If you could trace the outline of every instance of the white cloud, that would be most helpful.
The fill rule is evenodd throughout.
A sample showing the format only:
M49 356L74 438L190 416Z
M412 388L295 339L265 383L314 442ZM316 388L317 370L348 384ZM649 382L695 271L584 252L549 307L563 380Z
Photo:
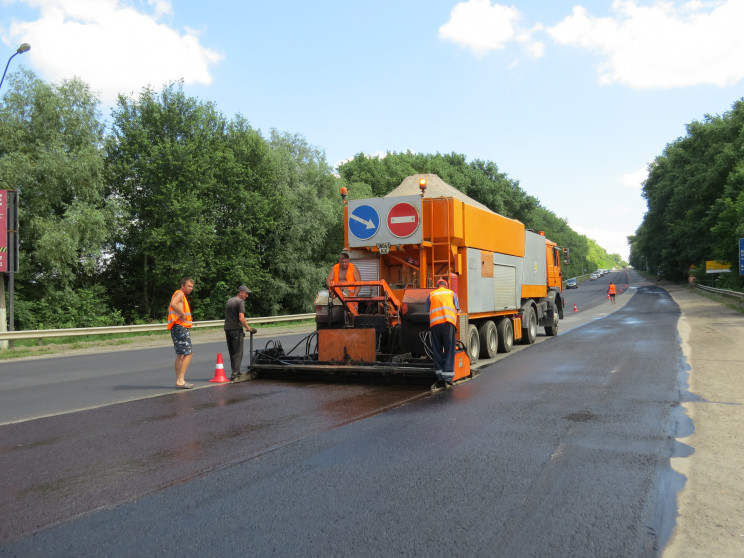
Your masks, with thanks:
M587 227L569 222L570 227L576 232L593 240L609 254L619 254L626 262L629 257L629 247L627 241L627 237L630 233L621 230L605 228Z
M171 0L148 0L148 4L154 6L156 16L167 15L172 15L173 11L171 3Z
M539 33L546 34L556 43L599 53L603 61L597 70L600 84L618 83L637 89L662 89L708 84L722 86L732 85L744 78L744 42L741 38L744 27L744 0L691 0L683 3L678 0L613 0L612 15L607 17L594 17L581 5L574 6L572 13L555 26L545 28L540 22L529 29L520 27L521 13L517 8L493 3L489 0L470 0L456 4L447 23L439 29L439 37L470 49L478 57L495 50L503 50L511 42L522 43L527 55L537 59L545 55L545 42L535 39Z
M744 42L741 38L744 25L744 2L737 0L709 2L692 1L679 6L671 2L658 2L645 6L633 0L614 0L613 5L613 17L594 18L581 6L574 7L572 15L546 31L558 43L578 47L600 53L606 59L599 69L600 84L621 83L637 89L682 87L703 84L723 86L734 84L744 77Z
M186 83L211 84L210 66L220 61L224 57L214 50L203 47L195 31L187 30L182 33L159 21L160 17L173 13L170 0L146 0L153 10L151 14L141 12L118 0L20 0L25 4L40 11L40 17L33 21L14 21L7 30L3 30L3 41L9 44L28 42L32 45L30 65L46 80L56 82L75 76L89 83L93 90L99 92L104 104L113 104L117 94L137 93L143 87L149 85L158 88L166 83L181 79Z
M533 45L528 32L521 30L518 25L521 14L515 7L496 4L492 5L490 0L469 0L465 2L458 2L450 14L450 18L439 30L439 39L450 41L472 50L476 56L482 56L491 51L504 49L508 42L518 40L527 44L527 48L530 55L538 57L542 55L542 46L538 43Z
M618 180L624 187L639 190L642 188L642 184L648 177L648 167L644 165L644 167L635 171L621 175Z

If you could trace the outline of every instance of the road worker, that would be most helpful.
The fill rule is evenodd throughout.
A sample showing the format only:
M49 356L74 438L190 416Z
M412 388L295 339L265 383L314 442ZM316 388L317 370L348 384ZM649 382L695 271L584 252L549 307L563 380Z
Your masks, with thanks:
M176 389L192 389L194 385L185 381L185 375L192 356L192 345L189 331L192 326L192 315L187 297L194 289L194 281L190 278L184 278L181 282L181 287L173 294L170 302L167 327L171 334L176 354L175 366L176 384Z
M350 260L348 253L342 252L339 256L338 263L333 266L327 277L326 284L330 289L331 282L350 282L361 281L361 277L358 269ZM343 289L344 294L353 296L358 290L358 288L348 287Z
M339 256L338 263L333 266L327 277L326 283L330 290L331 282L356 282L361 281L361 276L357 267L351 262L348 253L342 252ZM343 294L347 296L355 296L360 288L348 286L342 288ZM358 305L355 301L347 303L347 307L355 313L358 312Z
M246 330L253 334L257 333L257 329L252 327L247 323L245 315L245 300L252 292L246 285L241 285L238 289L237 294L226 302L224 328L230 358L231 368L231 382L240 378L240 369L243 357L245 332Z
M612 304L615 304L615 299L617 291L614 282L610 282L608 289L608 296L610 299Z
M429 314L430 322L431 342L435 371L439 384L450 387L454 379L454 360L456 348L456 331L457 317L460 310L458 297L453 291L449 290L447 280L441 277L437 282L437 288L428 295L426 303L426 309Z

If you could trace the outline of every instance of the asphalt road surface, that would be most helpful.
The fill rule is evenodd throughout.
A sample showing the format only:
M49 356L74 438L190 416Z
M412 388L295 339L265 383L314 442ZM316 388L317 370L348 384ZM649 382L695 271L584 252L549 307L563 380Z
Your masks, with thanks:
M10 361L0 361L0 393L3 403L0 407L0 425L18 422L147 398L173 394L175 381L173 368L175 358L170 337L165 334L160 341L144 340L132 346L114 346L78 350L59 356L32 357ZM602 317L622 306L629 299L625 271L612 274L612 278L624 291L617 296L617 305L612 307L607 300L606 293L610 277L606 276L599 281L585 281L580 288L563 292L568 305L565 317L560 323L560 332L565 332ZM198 388L216 387L210 381L214 376L217 356L221 355L227 360L224 333L218 330L195 330L192 334L194 342L194 353L186 378ZM279 328L284 334L275 334L276 329L262 328L254 339L254 348L262 348L278 339L288 352L299 344L298 351L303 349L302 341L312 330L311 326ZM491 360L481 360L475 367L480 368L509 356L502 354ZM550 340L539 327L538 342ZM246 340L244 368L247 363L249 344ZM525 350L525 346L515 345L514 352Z
M675 440L692 429L679 404L691 397L685 390L685 369L676 328L680 310L665 290L654 285L624 288L614 308L605 300L607 277L566 293L570 308L578 304L561 325L561 334L486 364L475 379L434 395L420 388L284 383L265 380L172 393L172 354L157 349L6 363L0 366L0 393L4 400L23 400L33 390L49 403L23 416L18 408L3 416L0 431L0 556L226 556L244 554L259 556L657 556L670 536L676 515L675 498L684 478L670 468L670 459L690 452ZM93 362L64 365L66 379L35 385L18 366L44 367L89 357ZM87 398L71 394L86 383L85 372L99 366ZM132 368L126 384L114 369ZM147 373L156 378L154 388L140 381ZM137 388L146 399L130 399ZM149 350L165 353L161 362ZM138 359L145 352L149 366Z

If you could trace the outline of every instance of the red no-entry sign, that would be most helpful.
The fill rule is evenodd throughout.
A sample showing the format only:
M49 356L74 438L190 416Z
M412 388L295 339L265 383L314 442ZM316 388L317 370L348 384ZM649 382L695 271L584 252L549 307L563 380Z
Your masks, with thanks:
M408 203L398 203L392 207L388 213L387 220L388 229L395 237L404 238L411 236L418 228L419 224L419 214L416 208L412 205Z

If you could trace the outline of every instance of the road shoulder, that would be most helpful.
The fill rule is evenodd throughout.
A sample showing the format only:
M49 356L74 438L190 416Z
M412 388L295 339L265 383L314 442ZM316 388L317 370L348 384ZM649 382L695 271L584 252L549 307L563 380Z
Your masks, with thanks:
M673 535L663 553L664 558L724 556L744 556L744 467L744 444L741 437L741 430L744 423L744 385L741 375L744 370L744 315L680 286L663 285L682 311L678 326L682 350L689 370L689 400L682 404L694 427L694 434L677 440L695 450L689 457L676 457L671 460L672 468L687 478L684 488L678 494L678 516Z

